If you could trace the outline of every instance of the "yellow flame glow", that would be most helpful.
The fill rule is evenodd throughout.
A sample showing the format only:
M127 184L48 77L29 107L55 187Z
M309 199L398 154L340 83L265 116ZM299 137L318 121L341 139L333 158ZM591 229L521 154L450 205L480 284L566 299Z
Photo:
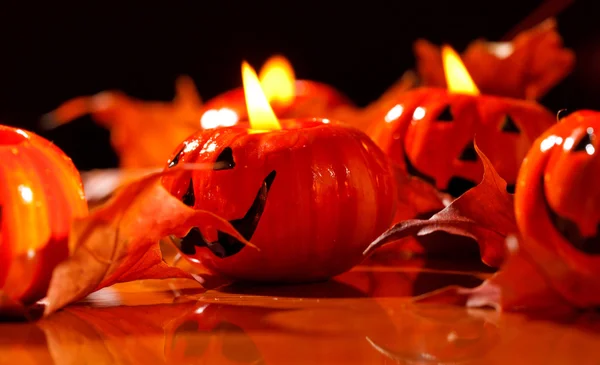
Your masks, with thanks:
M458 54L449 46L443 45L441 50L446 81L447 82L448 90L453 93L459 93L473 95L479 95L479 91Z
M260 83L268 101L271 102L277 102L285 105L289 105L295 100L295 74L292 65L284 56L277 55L268 59L260 70L259 75Z
M251 128L249 133L257 133L281 129L279 122L268 101L261 87L261 84L255 71L245 60L242 64L242 71L243 85L248 114L248 117Z

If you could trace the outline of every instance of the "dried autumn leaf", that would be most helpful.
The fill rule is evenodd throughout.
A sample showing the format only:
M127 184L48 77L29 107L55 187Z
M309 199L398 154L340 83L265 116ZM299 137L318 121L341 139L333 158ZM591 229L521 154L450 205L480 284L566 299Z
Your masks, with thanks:
M165 173L160 173L148 176L121 189L104 205L96 209L87 217L77 220L73 223L69 241L70 257L54 270L46 300L47 304L45 314L49 314L72 302L76 301L97 290L116 283L141 279L156 279L178 277L191 277L187 272L168 266L162 259L159 244L161 238L171 235L183 237L194 227L198 227L204 236L211 241L217 238L217 230L229 234L245 244L250 245L227 221L207 211L195 210L185 205L163 188L160 179ZM166 173L181 173L182 169L174 169Z
M496 267L501 264L505 254L504 240L509 234L517 232L513 206L513 196L506 191L506 183L494 169L491 163L475 143L475 148L483 164L484 172L482 182L455 200L444 209L437 213L427 220L417 219L412 219L400 222L385 232L373 242L364 253L369 254L382 245L410 236L424 236L439 231L461 236L470 237L478 242L482 260L490 266ZM452 247L447 249L452 252Z
M479 40L472 42L461 56L463 61L474 81L483 94L487 94L534 100L539 99L572 71L576 57L572 50L564 48L561 36L557 31L557 25L555 19L548 19L535 27L519 34L510 42L498 43ZM414 46L414 50L417 60L417 68L422 80L423 86L446 87L446 82L443 69L440 48L425 40L417 40Z
M111 142L120 159L120 166L124 168L151 168L163 166L175 148L186 138L200 127L200 116L202 103L192 79L183 75L176 80L176 98L171 102L143 101L132 98L118 91L106 91L93 96L82 96L67 101L51 112L44 116L43 123L46 128L53 128L69 122L86 114L90 114L97 123L109 129L111 133Z
M429 183L417 177L411 175L398 166L393 166L396 180L397 192L397 205L395 217L392 223L394 224L415 218L426 218L443 209L454 199L448 194L442 193ZM389 256L394 256L411 257L415 255L420 255L425 253L427 249L431 250L431 246L420 237L404 237L401 241L386 245L378 249L373 253L373 257L382 258Z
M419 178L409 174L399 167L394 167L394 171L398 190L397 212L394 221L396 223L408 219L430 215L443 209L453 201L453 197L436 189L433 185Z

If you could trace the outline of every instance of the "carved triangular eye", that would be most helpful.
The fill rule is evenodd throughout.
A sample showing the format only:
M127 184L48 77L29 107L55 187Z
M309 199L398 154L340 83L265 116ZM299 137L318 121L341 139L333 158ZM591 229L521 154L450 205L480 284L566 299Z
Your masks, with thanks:
M502 132L519 134L521 132L520 130L513 119L508 115L506 115L503 122L501 126L501 130Z
M193 207L195 203L194 185L192 179L190 179L188 188L182 198L182 202L186 205L190 207Z
M436 121L443 122L450 122L454 120L451 110L449 105L447 105L441 112L436 119Z
M465 147L461 153L458 158L458 160L462 161L466 161L473 162L477 161L477 157L478 157L472 141L465 146Z
M592 139L592 133L587 132L580 140L577 144L572 150L574 152L578 152L587 151L588 147L586 146L591 145L593 148Z
M223 149L223 150L219 155L216 160L215 163L213 170L222 170L231 169L235 167L235 163L233 157L232 150L229 146Z

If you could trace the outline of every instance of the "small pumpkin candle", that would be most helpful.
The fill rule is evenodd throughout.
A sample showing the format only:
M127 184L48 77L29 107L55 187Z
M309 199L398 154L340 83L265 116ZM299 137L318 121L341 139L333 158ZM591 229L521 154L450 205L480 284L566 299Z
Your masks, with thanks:
M313 117L337 119L341 116L345 119L351 117L356 109L349 99L331 86L319 82L307 80L296 80L294 69L287 59L280 55L269 58L263 66L258 76L264 93L276 116L280 118L298 118ZM244 89L240 87L226 92L208 101L202 108L200 123L203 129L208 129L223 126L232 126L248 120L246 100Z
M30 304L42 298L46 293L52 272L55 266L68 256L67 240L73 218L87 215L87 207L79 174L70 159L59 149L49 141L30 132L6 126L0 126L0 157L3 162L0 166L0 293L16 302Z
M199 131L183 143L169 161L169 168L184 163L214 163L214 169L209 171L191 170L176 179L166 176L163 181L166 188L188 206L212 212L228 220L242 235L260 249L248 249L233 237L220 233L215 237L202 237L200 230L192 230L187 236L175 239L176 246L191 262L233 279L254 281L303 282L325 279L346 271L361 261L362 253L369 243L390 225L395 209L395 185L388 161L382 151L362 131L325 119L311 118L278 120L261 88L258 76L248 64L243 63L242 71L249 122L232 126Z
M576 307L592 307L600 304L600 202L600 151L600 112L579 111L563 119L540 137L528 154L521 168L515 196L515 212L521 237L519 249L529 257L551 288Z
M429 182L439 190L457 197L472 187L481 180L483 169L473 146L474 139L492 162L495 168L513 190L521 162L535 139L556 121L554 115L536 102L480 94L456 52L447 46L442 49L445 73L448 89L434 88L419 88L400 94L389 104L389 108L374 120L368 133L389 157L402 169Z

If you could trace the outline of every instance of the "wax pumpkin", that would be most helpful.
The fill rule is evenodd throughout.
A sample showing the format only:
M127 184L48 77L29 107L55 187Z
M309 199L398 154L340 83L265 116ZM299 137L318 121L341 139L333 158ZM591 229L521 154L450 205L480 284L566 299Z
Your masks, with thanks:
M577 306L585 307L596 306L600 303L600 239L600 158L598 151L600 147L600 112L580 111L570 115L543 134L536 142L524 161L520 171L515 197L515 211L519 230L521 234L520 249L537 262L544 264L540 266L543 274L559 294Z
M345 271L361 261L361 254L371 241L390 225L395 207L395 189L393 177L385 156L364 133L350 127L316 120L283 120L282 130L263 133L251 133L241 126L200 131L183 143L169 163L171 167L181 163L216 163L213 171L191 171L181 179L164 178L165 187L187 205L212 212L230 221L239 232L259 248L247 250L236 240L222 233L215 241L207 240L194 229L179 243L179 248L186 257L218 273L240 280L294 282L322 280Z
M87 215L87 207L79 174L70 159L58 148L50 142L30 132L5 126L0 126L0 213L0 292L12 299L26 304L36 301L45 295L52 271L55 265L67 257L68 252L67 241L72 218Z
M555 116L539 105L534 103L499 97L467 95L434 88L419 88L399 96L396 105L380 116L380 120L372 125L369 134L373 139L394 162L404 170L429 182L439 189L456 197L463 193L481 180L483 169L473 146L474 139L492 162L495 168L510 186L514 187L521 162L535 139L555 122Z

